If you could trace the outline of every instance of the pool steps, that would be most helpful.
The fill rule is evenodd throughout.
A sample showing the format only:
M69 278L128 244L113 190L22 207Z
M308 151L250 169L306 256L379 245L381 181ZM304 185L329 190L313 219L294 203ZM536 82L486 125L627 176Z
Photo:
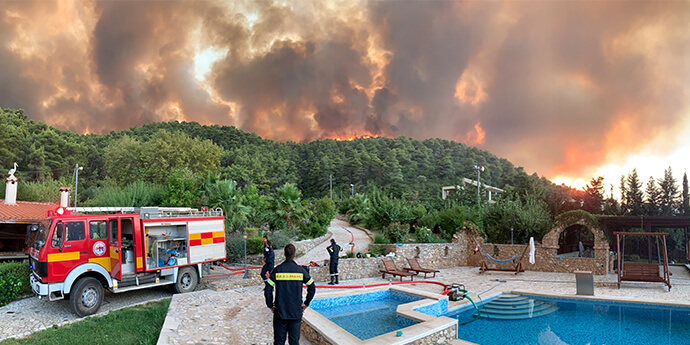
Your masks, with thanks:
M534 318L550 314L558 310L558 307L545 302L534 300L527 297L517 295L507 294L495 299L483 306L480 311L479 316L483 318L494 319L505 319L516 320Z

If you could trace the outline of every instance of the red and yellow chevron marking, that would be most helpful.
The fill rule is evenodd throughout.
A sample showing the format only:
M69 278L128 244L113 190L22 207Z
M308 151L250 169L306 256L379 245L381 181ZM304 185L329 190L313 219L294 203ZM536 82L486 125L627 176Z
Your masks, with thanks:
M223 231L216 231L212 232L207 232L190 234L189 237L190 241L189 242L189 247L193 246L206 245L217 243L223 243L225 239L225 235Z

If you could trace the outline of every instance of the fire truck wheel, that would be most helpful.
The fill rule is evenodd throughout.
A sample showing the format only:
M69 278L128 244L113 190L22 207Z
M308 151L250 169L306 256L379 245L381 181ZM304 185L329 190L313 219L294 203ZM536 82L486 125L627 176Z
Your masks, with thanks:
M104 294L103 286L97 279L90 277L79 279L72 289L70 295L70 306L74 313L81 317L91 315L97 312L101 305L103 300Z
M184 267L179 270L177 280L175 284L173 284L173 291L176 293L184 293L193 291L195 289L198 282L198 275L196 271L193 267Z

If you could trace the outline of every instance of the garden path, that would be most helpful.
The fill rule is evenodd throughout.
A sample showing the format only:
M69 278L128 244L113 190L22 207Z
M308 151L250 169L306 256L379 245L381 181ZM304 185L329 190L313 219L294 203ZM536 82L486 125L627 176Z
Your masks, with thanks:
M332 234L332 239L335 239L336 243L343 248L341 255L342 256L350 252L368 252L368 245L372 243L372 240L369 236L366 231L353 227L347 221L340 219L334 218L328 228L328 232ZM328 253L326 248L330 245L330 240L326 240L295 260L298 264L305 265L312 261L320 263L324 260L328 258ZM352 244L354 242L354 251Z

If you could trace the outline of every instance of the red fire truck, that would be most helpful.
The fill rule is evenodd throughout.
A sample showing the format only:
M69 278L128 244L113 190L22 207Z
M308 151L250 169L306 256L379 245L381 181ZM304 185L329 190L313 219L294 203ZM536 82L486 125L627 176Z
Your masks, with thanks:
M97 312L103 300L104 288L116 293L169 284L175 292L186 292L194 290L202 274L207 274L209 263L224 260L226 256L224 218L221 209L207 211L185 208L68 208L60 207L53 211L49 211L46 219L30 228L35 232L35 239L30 249L30 257L32 272L30 278L32 289L41 298L47 298L51 301L69 298L71 308L79 316L91 315Z

